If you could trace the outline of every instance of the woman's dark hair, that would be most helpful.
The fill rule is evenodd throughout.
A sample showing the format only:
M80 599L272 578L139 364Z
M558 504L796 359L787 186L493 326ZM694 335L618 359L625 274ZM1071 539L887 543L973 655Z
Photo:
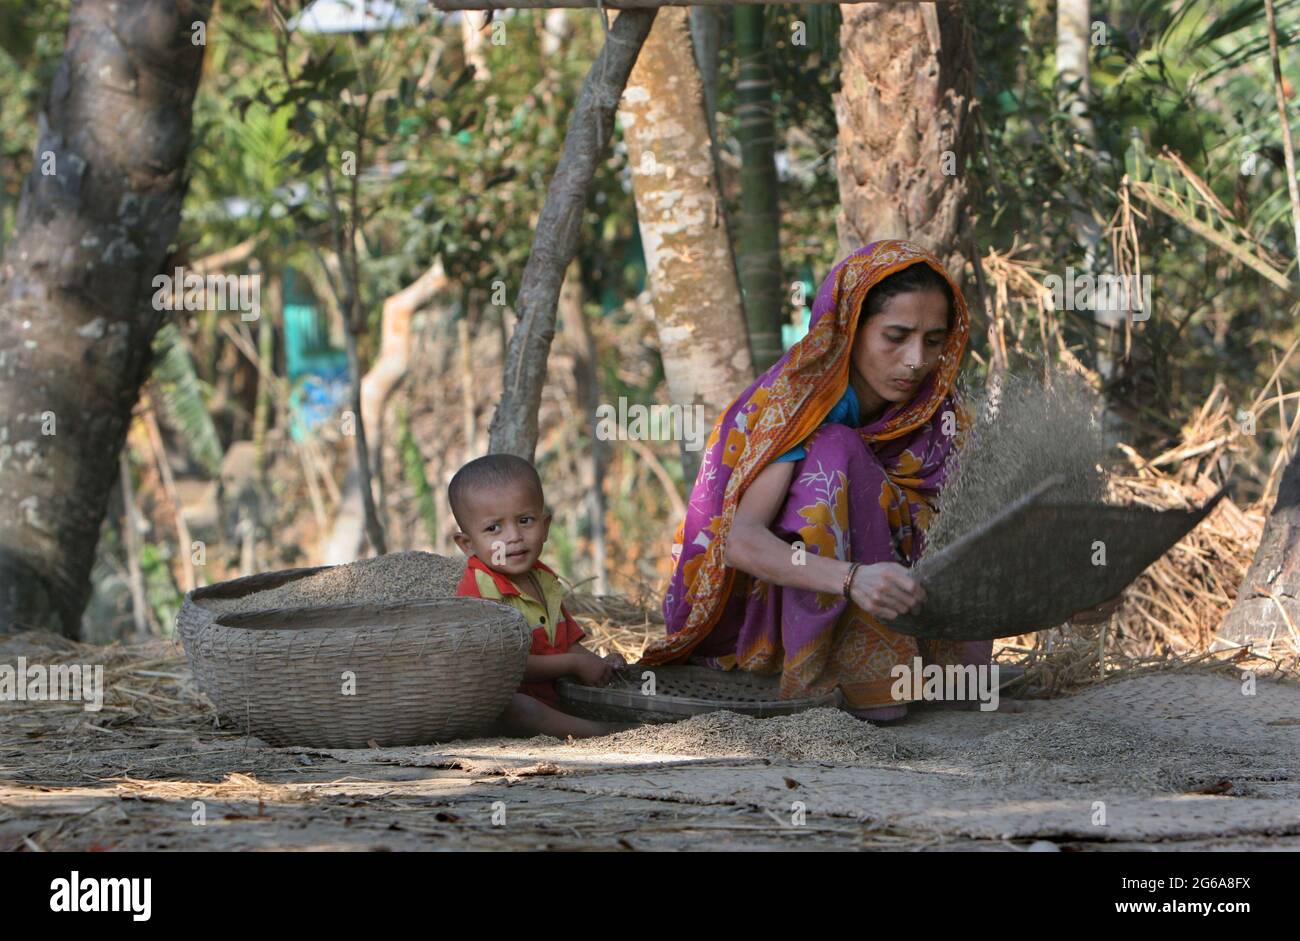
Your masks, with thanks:
M901 294L925 291L938 291L946 297L948 304L948 321L951 326L955 301L952 288L947 279L924 262L918 262L886 277L870 289L863 304L862 317L864 321L881 312L889 299Z

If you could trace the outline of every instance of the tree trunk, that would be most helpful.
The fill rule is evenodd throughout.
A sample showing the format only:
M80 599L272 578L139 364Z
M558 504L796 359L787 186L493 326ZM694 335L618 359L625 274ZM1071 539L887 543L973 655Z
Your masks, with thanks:
M118 478L121 485L123 506L122 541L127 560L128 576L132 602L132 615L136 633L140 635L148 633L148 617L149 605L140 560L142 552L138 509L131 480L131 469L128 448L123 447L118 450L119 465Z
M412 320L415 312L430 301L436 293L444 291L449 283L439 256L416 281L385 299L382 307L380 349L378 357L361 381L361 406L362 424L367 429L371 474L380 479L384 441L383 419L386 405L393 391L405 376L408 368L412 337Z
M1088 114L1088 107L1091 90L1089 57L1090 35L1090 0L1057 0L1056 42L1057 92L1060 106L1069 116L1070 122L1081 139L1090 145L1095 144L1095 130Z
M701 81L692 54L687 10L676 7L664 8L633 72L621 111L632 171L635 197L665 375L673 404L703 407L707 427L753 379L753 367L740 291L708 134ZM688 483L694 479L702 453L681 442L683 469Z
M385 508L375 500L370 467L371 455L363 416L362 393L361 389L362 377L359 350L360 336L364 329L364 322L359 314L351 318L345 336L346 351L350 384L350 410L353 416L352 434L354 439L353 460L356 466L365 524L365 530L371 547L376 555L387 554L387 546L385 528L381 515Z
M405 376L409 362L412 318L415 311L449 285L439 256L416 281L384 300L382 311L380 350L378 357L359 383L359 427L366 429L369 464L367 479L382 480L383 418L386 405L393 391ZM349 449L351 458L336 515L324 540L323 564L341 564L355 561L362 546L362 537L368 526L363 479L358 468L358 449Z
M152 339L165 315L151 304L153 276L168 270L167 257L179 225L194 98L205 46L192 43L192 24L206 20L211 4L201 0L81 0L71 7L64 57L47 98L34 167L22 186L15 228L0 273L0 399L5 408L0 429L0 631L42 627L77 636L98 536L133 407L149 368Z
M1225 639L1241 642L1266 642L1273 635L1283 638L1290 636L1290 626L1300 630L1300 441L1297 444L1280 482L1276 502L1267 520L1256 554L1239 590L1236 603L1227 616L1219 633Z
M613 130L615 110L638 54L654 22L657 9L627 11L616 15L604 46L588 73L566 132L564 146L537 223L532 248L523 275L516 311L519 318L507 351L502 396L490 427L490 450L494 453L510 453L532 460L538 433L538 414L551 342L555 333L556 307L566 268L576 253L581 222L597 161L604 159Z
M841 28L842 90L835 98L839 140L837 163L842 209L837 221L842 255L880 238L908 238L931 249L958 279L965 261L960 242L967 188L963 171L971 137L967 109L974 92L973 57L963 3L947 3L842 5L843 20Z
M464 59L467 66L474 66L474 78L478 81L487 81L491 77L486 55L485 45L490 37L490 24L485 23L486 14L478 13L466 12L461 13L461 29Z
M1096 160L1096 132L1088 111L1091 94L1089 54L1091 21L1090 0L1056 0L1056 89L1058 105L1067 116L1076 138L1070 157L1071 163ZM1102 236L1102 224L1091 211L1089 199L1074 184L1067 184L1063 191L1068 202L1075 239L1083 253L1082 274L1093 277L1101 267L1098 251ZM1115 355L1120 339L1117 333L1127 314L1117 308L1108 309L1099 307L1092 313L1100 329L1097 356L1098 371L1107 382L1115 377L1118 364ZM1122 427L1112 410L1107 410L1107 425L1117 434Z
M716 145L717 137L716 118L718 106L718 77L721 28L718 8L695 6L690 8L691 34L696 60L701 74L707 121L714 146L714 160L717 161Z
M739 62L736 87L738 124L737 135L741 148L741 206L737 223L736 256L755 369L761 372L782 356L781 327L785 296L781 266L778 183L775 159L776 140L771 69L764 40L765 7L740 6L733 9L737 52Z

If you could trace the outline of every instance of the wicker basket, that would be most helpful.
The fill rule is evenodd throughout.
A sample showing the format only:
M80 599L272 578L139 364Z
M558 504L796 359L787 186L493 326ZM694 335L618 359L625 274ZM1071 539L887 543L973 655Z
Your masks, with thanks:
M504 709L522 679L532 637L522 614L505 606L477 599L452 598L392 604L357 604L216 615L194 591L187 598L177 624L197 683L223 716L270 744L341 748L424 744L484 734ZM312 569L272 575L298 575Z
M287 569L242 577L194 589L185 595L181 609L177 616L177 632L188 649L188 645L198 631L212 623L224 610L223 602L272 589L288 583L326 570L328 566Z
M838 690L821 697L782 701L779 694L780 678L738 670L722 671L694 665L669 665L650 668L629 667L608 687L589 687L564 678L555 681L564 710L597 721L640 723L667 723L705 713L724 710L761 718L791 714L815 707L838 707L842 701ZM653 694L649 694L643 675L646 671L654 674Z

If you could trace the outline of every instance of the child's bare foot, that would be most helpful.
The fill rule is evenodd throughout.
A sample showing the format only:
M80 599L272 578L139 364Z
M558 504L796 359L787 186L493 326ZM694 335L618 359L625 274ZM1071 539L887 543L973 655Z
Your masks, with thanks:
M570 715L554 708L531 696L520 693L516 693L498 721L509 735L523 737L541 734L563 739L568 737L581 738L604 735L616 731L616 727Z

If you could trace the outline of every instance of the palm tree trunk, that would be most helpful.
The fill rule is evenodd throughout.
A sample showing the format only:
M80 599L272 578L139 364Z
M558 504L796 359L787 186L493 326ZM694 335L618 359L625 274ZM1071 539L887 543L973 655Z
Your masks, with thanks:
M765 7L759 6L740 6L733 9L739 67L737 76L738 122L737 134L741 147L741 207L737 223L736 255L755 369L763 371L780 357L782 312L785 294L780 258L778 181L775 159L775 128L771 69L764 40Z
M192 23L206 20L211 6L206 0L80 0L71 7L64 55L46 102L34 167L25 181L0 283L0 496L0 631L44 627L77 637L98 538L134 403L149 369L152 339L165 317L151 302L154 276L168 270L168 251L179 225L194 100L205 46L192 43Z
M842 209L837 222L842 255L880 238L909 238L933 250L958 278L964 265L961 236L967 189L964 173L970 138L967 110L974 93L974 64L963 2L943 3L844 5L840 38L842 89L835 99L839 137L837 163Z
M631 166L638 219L644 247L662 359L672 403L687 407L702 406L710 423L754 377L740 290L710 145L701 80L693 56L686 8L664 7L642 51L628 84L621 111ZM703 453L687 441L680 442L685 477L693 480Z

